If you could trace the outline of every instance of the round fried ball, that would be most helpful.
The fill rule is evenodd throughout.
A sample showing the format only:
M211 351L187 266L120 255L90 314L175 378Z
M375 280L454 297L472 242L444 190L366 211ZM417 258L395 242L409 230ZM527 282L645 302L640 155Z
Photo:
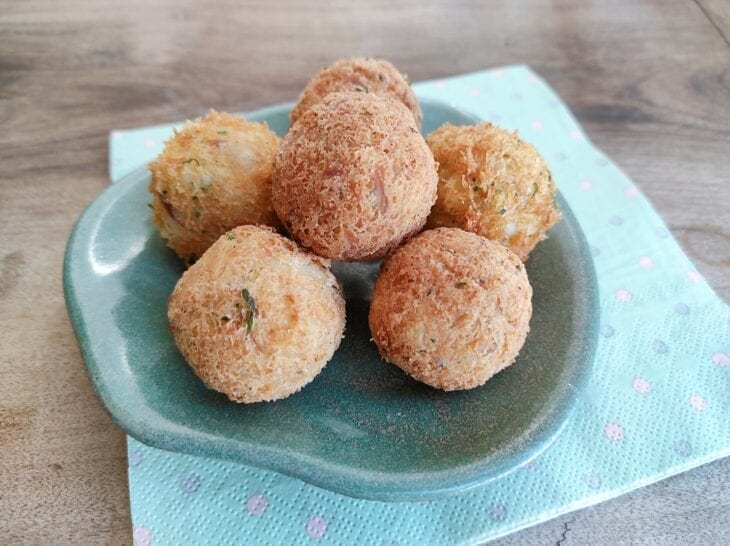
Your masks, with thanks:
M419 128L422 118L422 113L417 99L406 78L389 61L369 58L350 58L339 60L330 66L322 70L311 79L302 93L290 116L292 123L296 122L302 115L306 111L319 102L331 92L346 91L370 93L391 98L401 102L411 111Z
M341 288L330 270L328 261L302 251L291 241L277 234L270 228L255 226L241 226L225 234L208 249L200 259L183 274L169 299L168 316L172 333L179 349L198 377L209 387L225 394L233 401L247 403L276 400L291 395L313 380L332 357L342 338L345 322L345 307Z
M412 115L402 103L372 94L358 93L332 93L305 113L289 130L276 156L273 177L273 202L276 211L291 235L304 246L321 256L342 261L354 261L374 259L383 256L409 236L421 230L435 200L438 177L433 156L417 128Z
M149 189L153 196L152 209L154 221L168 245L187 263L193 262L224 233L234 227L245 224L262 224L281 227L271 202L271 174L274 156L281 140L264 124L246 121L234 115L211 111L204 117L189 121L167 141L161 154L149 166L152 175Z
M549 168L535 147L519 138L515 132L509 132L488 123L472 126L457 126L446 124L428 135L427 141L439 165L438 198L428 220L428 227L459 227L499 242L508 247L524 261L538 242L546 237L546 231L561 219L555 200L556 190Z
M423 232L385 259L375 285L369 315L369 323L373 339L383 358L398 366L414 378L433 387L448 391L474 388L483 384L492 376L512 363L525 342L532 310L531 301L532 292L523 263L515 254L500 244L457 228L440 228Z

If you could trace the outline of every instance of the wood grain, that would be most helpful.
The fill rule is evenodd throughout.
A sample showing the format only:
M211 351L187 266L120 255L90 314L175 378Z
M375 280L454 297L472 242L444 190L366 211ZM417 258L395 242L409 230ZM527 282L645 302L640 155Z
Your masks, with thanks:
M199 114L210 108L243 110L294 98L312 73L338 56L365 55L387 57L416 80L513 63L527 63L540 72L569 104L594 142L616 160L648 195L710 284L726 299L730 298L730 57L727 2L720 0L650 2L629 0L497 2L412 0L396 3L384 0L315 2L133 1L124 2L32 0L0 3L0 311L0 485L0 542L123 543L130 541L124 438L93 397L65 311L60 278L63 250L73 222L87 203L107 184L107 133L112 129L174 121ZM619 526L613 514L623 513L622 540L693 540L706 522L696 517L703 509L713 512L730 504L726 461L692 472L576 515L563 543L610 542ZM555 521L513 539L535 544L558 540L564 521ZM636 513L636 503L651 511L668 499L679 499L671 518ZM726 518L712 530L717 538L730 530Z

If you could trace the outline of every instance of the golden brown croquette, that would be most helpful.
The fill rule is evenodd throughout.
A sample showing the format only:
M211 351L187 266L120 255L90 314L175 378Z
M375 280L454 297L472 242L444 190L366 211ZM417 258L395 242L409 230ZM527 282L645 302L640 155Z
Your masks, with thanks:
M292 236L304 246L320 256L343 261L369 260L383 256L409 236L421 230L436 197L437 173L433 156L417 128L412 115L402 103L370 93L332 93L301 116L286 135L276 156L273 177L273 202L277 213Z
M430 134L427 141L439 166L438 198L428 220L428 227L458 227L497 241L511 249L524 261L537 243L545 238L547 230L560 220L561 216L554 199L556 191L548 166L535 148L519 138L515 132L509 132L488 123L472 126L455 126L447 123Z
M515 254L498 243L457 228L439 228L421 233L389 256L383 263L375 285L369 315L369 323L373 339L383 357L401 368L417 380L446 391L474 388L483 384L496 373L513 363L526 338L532 310L531 301L532 290L523 264Z
M262 224L281 227L271 202L271 174L273 162L280 140L265 124L246 121L234 115L210 111L206 116L188 122L167 141L163 151L149 166L152 175L149 189L153 197L152 208L154 221L168 245L182 258L189 263L200 257L206 249L224 233L234 227L245 224Z
M341 288L329 268L329 261L304 252L291 241L275 233L273 229L255 226L240 226L221 236L179 280L168 302L168 318L176 344L196 374L209 387L225 394L232 400L247 403L275 400L289 396L313 380L330 359L340 343L345 325L345 307Z
M330 66L322 70L311 79L302 93L290 116L292 123L296 122L304 112L319 102L327 95L333 92L346 91L373 93L379 96L390 97L403 103L412 113L419 128L422 118L422 114L418 101L405 76L398 71L391 63L385 60L366 58L350 58L339 60Z

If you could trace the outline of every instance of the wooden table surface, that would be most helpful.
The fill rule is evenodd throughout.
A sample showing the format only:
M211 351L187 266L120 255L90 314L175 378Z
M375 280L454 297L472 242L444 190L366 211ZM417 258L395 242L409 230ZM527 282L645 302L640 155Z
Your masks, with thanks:
M131 541L124 438L93 396L65 310L61 285L62 252L74 220L107 182L107 135L109 130L185 119L213 108L237 111L295 98L310 75L337 57L359 55L387 57L416 81L510 63L528 63L547 79L573 110L594 142L622 166L653 202L700 271L727 302L730 295L730 4L727 0L667 1L624 0L500 2L413 0L399 2L376 0L317 2L132 1L80 1L30 0L0 4L0 373L0 543L126 543ZM677 542L727 543L730 530L730 461L717 462L596 507L571 514L501 541L506 544Z

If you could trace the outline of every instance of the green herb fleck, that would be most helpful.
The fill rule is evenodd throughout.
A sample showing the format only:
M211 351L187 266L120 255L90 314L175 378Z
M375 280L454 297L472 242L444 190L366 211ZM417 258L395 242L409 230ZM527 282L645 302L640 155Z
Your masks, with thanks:
M194 212L194 216L197 218L200 218L202 214L203 213L199 210L195 210Z
M356 85L354 88L354 91L359 92L368 93L369 91L369 89L365 86L360 85Z
M475 192L478 192L480 190L479 186L473 186L472 190Z
M463 281L462 281L455 283L455 287L460 289L466 287L467 285L467 283Z
M228 322L230 321L230 317L226 316L221 317L221 319L223 322Z
M227 135L228 133L228 131L226 130L221 130L217 131L218 134L223 135Z
M533 190L530 196L530 198L533 198L536 194L538 191L539 187L537 183L533 183Z
M151 203L147 203L147 206L151 209L153 209L153 204Z
M507 212L505 208L502 208L498 213L499 215L503 215Z
M436 343L436 339L432 338L430 338L430 340L432 343Z
M230 231L226 233L226 239L229 240L235 240L236 238L235 234L231 231Z
M242 289L241 295L248 307L247 317L246 315L247 336L251 331L253 326L255 310L255 302L251 295L247 289Z
M193 162L193 161L198 165L196 166L200 166L200 163L198 159L194 158L190 158L182 162L183 164L187 164Z

